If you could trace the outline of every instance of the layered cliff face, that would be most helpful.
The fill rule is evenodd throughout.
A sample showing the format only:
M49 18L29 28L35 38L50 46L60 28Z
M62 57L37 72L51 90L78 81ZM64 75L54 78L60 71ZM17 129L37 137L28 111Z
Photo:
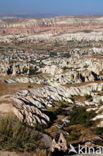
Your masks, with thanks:
M55 17L53 18L42 18L38 19L30 18L27 19L19 18L1 19L0 22L0 35L17 34L28 34L45 33L53 33L51 34L60 33L65 33L72 32L85 31L86 29L86 32L93 30L99 31L99 30L103 31L102 24L103 26L103 17Z

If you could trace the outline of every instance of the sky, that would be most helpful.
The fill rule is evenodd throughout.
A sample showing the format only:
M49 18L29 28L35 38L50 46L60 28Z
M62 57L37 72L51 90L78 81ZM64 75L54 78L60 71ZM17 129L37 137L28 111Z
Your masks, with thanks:
M11 14L11 15L22 14L32 15L39 14L46 14L63 15L103 15L103 0L0 0L0 14L8 15Z

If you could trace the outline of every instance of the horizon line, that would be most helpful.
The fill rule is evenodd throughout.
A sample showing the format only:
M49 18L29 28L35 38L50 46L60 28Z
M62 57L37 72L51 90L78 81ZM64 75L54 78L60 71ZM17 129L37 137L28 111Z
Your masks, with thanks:
M28 14L24 13L22 13L18 14L20 13L15 14L9 13L11 14L4 13L6 14L0 13L0 18L1 18L5 17L3 18L8 17L6 18L10 17L14 18L12 17L17 18L35 18L33 17L38 18L42 17L40 18L45 17L43 18L48 17L82 17L80 16L84 17L88 17L91 16L89 17L93 16L95 17L96 16L101 17L99 16L103 16L103 14L60 14L46 13L36 13L30 14L26 13Z

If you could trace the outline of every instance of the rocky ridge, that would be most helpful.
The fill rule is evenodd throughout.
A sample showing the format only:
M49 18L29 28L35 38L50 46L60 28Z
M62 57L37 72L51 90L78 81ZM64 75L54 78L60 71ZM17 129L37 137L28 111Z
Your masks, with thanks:
M42 40L40 39L48 40L48 39L52 41L57 39L62 40L66 40L70 41L71 40L76 40L74 39L81 41L82 39L87 40L103 40L103 29L102 27L103 23L102 21L103 17L79 17L67 17L63 16L65 17L44 18L37 19L31 18L24 18L4 19L0 19L0 41L3 42L11 42L15 39L19 41L32 40Z
M30 67L35 70L36 68L37 73L41 73L38 75L28 76L26 75L12 78L4 80L5 83L33 83L50 85L52 84L59 85L72 84L77 83L94 81L99 80L103 80L103 72L102 74L103 64L102 59L94 58L90 58L86 57L74 56L76 57L67 58L61 59L63 58L53 58L45 59L39 62L44 65L42 66L40 65L35 63L34 65L29 63L30 64L23 63L25 64L21 63L18 62L12 65L8 66L4 70L3 66L4 66L2 63L1 69L2 67L1 74L8 75L6 74L10 69L12 77L13 76L20 75L20 74L23 75L23 72L26 68L26 74L28 74L30 70Z
M28 124L32 126L37 123L42 123L46 124L49 120L49 118L44 112L46 111L47 107L54 107L53 105L53 101L65 101L73 105L74 101L72 100L73 96L81 96L90 95L93 97L93 101L90 102L88 101L81 102L75 101L77 106L86 106L86 105L91 107L91 109L94 109L94 106L96 111L99 109L99 102L102 101L103 103L103 97L99 95L96 93L94 92L103 92L103 83L92 83L83 86L73 87L68 88L64 86L65 87L61 86L47 86L35 89L32 88L32 89L22 91L13 96L11 96L12 101L12 110L15 115L22 121L24 121L28 123ZM100 113L99 116L100 114L99 118L98 116L97 119L103 117ZM0 110L0 112L4 111L6 110ZM2 104L0 107L1 108L2 108ZM10 97L9 98L10 100ZM101 123L100 124L101 126Z

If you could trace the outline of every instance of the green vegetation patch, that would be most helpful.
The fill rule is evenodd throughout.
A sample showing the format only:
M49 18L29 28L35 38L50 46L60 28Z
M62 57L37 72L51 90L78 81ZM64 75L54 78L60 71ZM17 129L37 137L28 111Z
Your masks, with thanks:
M11 117L7 117L3 118L0 118L0 150L18 151L22 152L26 151L30 152L28 151L34 151L38 146L40 142L41 137L39 133L39 136L37 132L35 129L36 128L27 127L29 126L25 125L19 121L13 121L15 120Z
M70 113L70 125L80 124L84 126L84 127L88 127L93 125L93 121L90 120L94 117L96 116L94 115L96 115L94 111L87 112L85 107L73 107L72 111Z
M34 68L31 66L29 70L29 75L33 75L37 74L38 70L36 67Z
M100 136L103 137L103 128L99 127L96 127L96 129L94 131L95 134Z

